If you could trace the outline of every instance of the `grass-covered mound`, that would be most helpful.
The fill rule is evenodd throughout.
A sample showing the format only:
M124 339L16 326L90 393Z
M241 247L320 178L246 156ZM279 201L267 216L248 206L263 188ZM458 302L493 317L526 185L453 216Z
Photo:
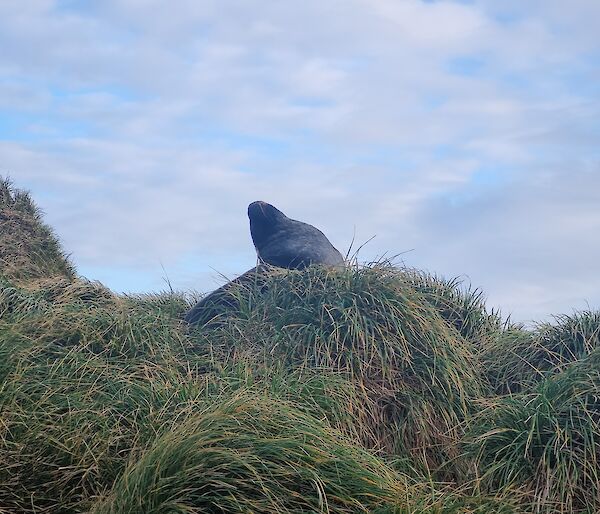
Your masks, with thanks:
M59 276L73 279L75 274L74 269L62 250L58 241L51 228L43 223L41 212L33 202L28 193L14 188L9 180L0 178L0 267L3 276L18 280L27 280Z
M519 392L529 390L545 378L550 377L566 369L572 364L584 358L600 346L600 311L583 311L569 316L565 315L556 316L555 323L541 323L532 331L526 331L521 327L514 325L508 328L486 348L484 360L495 388L499 391Z
M13 512L61 509L73 513L82 501L103 491L110 486L124 467L127 456L136 446L153 437L161 425L161 415L176 405L178 410L186 409L186 401L202 394L202 387L192 379L187 382L180 370L183 363L174 360L173 349L181 339L169 320L157 314L134 311L123 299L107 297L107 291L93 284L79 284L48 301L40 291L28 291L6 285L0 292L0 359L0 408L2 423L0 431L0 505Z
M510 486L526 484L530 502L538 509L547 512L600 512L600 347L586 358L579 360L562 372L547 376L532 391L498 399L480 413L474 423L468 446L478 460L481 482L487 490L497 490Z
M109 514L179 512L356 512L390 512L395 504L406 504L407 491L399 476L374 456L350 443L318 420L283 401L246 392L230 399L217 399L209 408L200 410L179 426L156 439L139 459L134 459L115 485L108 499L99 506L95 512Z
M115 295L100 284L78 278L28 196L5 183L4 203L16 212L32 214L17 229L28 241L16 244L13 227L0 226L0 253L4 263L0 271L0 513L234 512L435 513L595 512L599 510L598 444L600 440L599 313L583 312L529 330L510 323L486 309L481 293L424 273L383 264L333 271L317 268L300 271L268 270L233 284L215 297L201 324L191 328L182 321L191 306L186 294L163 293L132 297Z
M409 456L426 469L436 469L456 456L455 447L473 402L482 392L477 365L470 345L410 281L406 272L386 264L374 267L331 271L315 267L304 271L274 271L264 273L259 283L252 281L230 288L228 294L235 299L219 318L203 328L198 336L201 345L210 348L218 364L236 368L242 363L254 369L283 367L290 373L299 369L332 371L348 382L343 411L351 414L354 433L360 434L362 443L368 447L385 450L387 454Z
M0 351L2 365L0 376L0 512L125 512L146 511L223 512L246 512L460 512L464 505L476 505L483 512L493 512L496 500L470 499L464 494L426 485L425 478L413 470L410 462L387 461L336 428L327 417L352 424L351 413L344 410L354 391L350 378L332 369L285 368L248 361L249 368L220 365L211 345L201 346L198 334L191 336L179 320L188 304L178 295L131 298L116 297L97 284L80 282L65 285L60 279L53 288L31 290L4 283L0 290Z

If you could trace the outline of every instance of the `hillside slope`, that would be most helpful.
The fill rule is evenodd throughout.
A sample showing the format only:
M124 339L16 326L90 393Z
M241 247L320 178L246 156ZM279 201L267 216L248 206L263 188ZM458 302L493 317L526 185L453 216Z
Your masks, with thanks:
M30 197L28 193L14 188L9 180L0 178L0 269L3 276L19 281L61 276L71 280L75 277L74 268L62 250L59 242L50 227L43 223L41 213Z
M1 211L10 222L0 225L0 496L0 513L189 513L214 512L297 513L429 513L597 512L600 508L599 448L600 438L600 314L586 311L525 331L486 309L481 293L429 274L384 264L333 271L315 267L300 271L269 270L259 281L241 283L226 290L232 300L218 303L207 324L191 327L182 321L191 304L187 295L173 292L133 296L116 295L101 285L78 277L28 195L5 183Z

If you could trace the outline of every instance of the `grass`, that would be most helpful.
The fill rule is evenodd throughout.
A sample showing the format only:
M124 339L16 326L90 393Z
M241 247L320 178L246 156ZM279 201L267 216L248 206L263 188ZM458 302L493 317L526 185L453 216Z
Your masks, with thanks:
M509 325L485 350L482 357L494 386L500 392L515 392L531 390L541 381L558 373L585 358L600 345L600 311L583 311L568 315L555 316L555 323L540 323L531 332L515 325Z
M407 495L406 487L399 475L374 456L345 440L317 419L282 401L247 392L222 401L218 397L211 407L197 413L172 431L157 439L140 459L134 459L117 482L107 499L95 510L96 514L211 512L328 512L335 513L384 511Z
M43 223L42 214L27 192L14 188L9 180L0 178L0 265L3 275L14 280L26 281L57 276L74 279L75 275L75 270L63 252L57 238L50 227Z
M482 293L458 282L385 263L334 271L313 267L300 271L258 269L211 295L196 312L198 325L182 322L195 297L174 291L134 296L116 295L102 285L78 277L29 196L4 181L0 190L0 475L0 513L185 513L208 512L301 513L440 513L597 512L600 508L599 452L600 430L600 314L592 310L558 318L527 330L486 309Z
M124 466L127 454L148 438L154 437L161 415L170 415L173 403L183 410L203 394L202 388L181 370L181 363L174 360L171 346L176 344L176 331L165 324L161 331L152 334L152 343L144 346L143 341L166 319L133 311L118 298L108 303L80 295L81 287L69 301L49 304L27 291L22 291L10 314L4 315L0 324L0 354L11 356L4 363L0 388L0 411L2 415L2 451L0 455L0 504L12 512L75 512L83 499L100 493L114 481ZM10 289L11 301L15 303L15 293Z
M335 271L314 268L301 272L265 272L258 286L253 283L236 285L228 293L235 298L236 307L224 311L218 320L208 324L197 336L202 346L209 347L219 363L235 367L239 362L256 369L282 367L289 373L294 370L326 370L347 378L350 383L348 397L344 403L344 411L353 413L353 433L360 433L363 445L394 455L411 456L416 464L429 471L435 471L454 456L453 445L460 437L461 427L471 408L472 400L482 393L474 356L464 338L444 320L436 308L428 303L422 293L406 282L404 272L388 265L378 267Z
M487 490L495 490L516 484L527 484L530 491L530 500L540 512L599 512L600 505L600 349L596 349L587 357L576 362L564 371L549 375L540 381L532 391L498 399L480 413L474 423L468 446L478 461L481 482Z

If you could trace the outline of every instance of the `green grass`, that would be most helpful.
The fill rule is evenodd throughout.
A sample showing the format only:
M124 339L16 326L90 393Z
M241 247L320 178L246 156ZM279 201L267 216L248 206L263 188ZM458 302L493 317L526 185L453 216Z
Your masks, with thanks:
M174 405L181 411L204 395L203 388L190 371L183 372L183 362L174 359L177 342L183 340L183 334L178 338L174 323L157 315L133 311L123 300L99 301L93 294L95 287L91 286L84 295L79 294L86 289L80 286L68 302L48 303L37 298L37 294L22 291L19 300L9 287L13 310L2 317L0 324L0 355L8 355L2 370L0 389L0 411L2 415L2 448L0 459L0 503L10 511L52 511L60 507L64 512L76 512L79 504L86 498L95 496L109 487L122 470L129 452L155 435L161 424L161 416L170 416Z
M405 272L388 265L378 267L335 271L314 268L301 272L266 272L258 283L241 284L228 291L235 299L235 309L229 307L219 318L201 329L196 335L201 346L208 347L220 365L235 366L240 362L253 369L284 368L288 373L294 370L326 370L347 378L351 387L343 410L353 413L353 432L361 434L361 441L365 446L394 455L411 456L420 467L434 471L454 457L453 445L459 440L462 426L472 406L472 401L482 393L476 361L468 343L413 286L405 281Z
M530 500L542 512L598 512L600 507L600 352L596 349L586 358L578 361L564 371L550 375L540 381L532 391L498 399L480 413L474 423L466 446L478 460L480 480L487 490L495 490L518 484L527 484L530 491Z
M3 276L23 281L59 276L72 280L75 276L75 270L62 250L59 242L50 227L43 223L41 212L34 203L27 192L14 188L9 180L0 178L0 267Z
M209 297L194 327L182 322L196 296L172 291L136 296L116 295L100 284L78 277L29 196L3 181L0 192L0 513L193 513L208 512L301 513L442 513L596 512L600 510L599 446L600 436L600 312L579 312L527 330L486 309L482 293L453 280L383 263L334 271L313 267L298 272L265 268L248 274Z
M374 456L345 440L321 422L285 402L250 392L222 400L218 396L210 407L193 415L185 422L156 440L139 459L133 459L105 501L94 511L98 514L210 512L268 512L277 513L300 512L372 512L391 507L407 495L407 488L400 476Z
M600 311L584 311L569 315L556 315L554 323L541 323L529 332L516 325L509 325L500 334L485 350L482 357L494 386L498 392L516 392L531 390L541 381L566 369L572 364L587 356L600 345Z
M464 288L462 281L456 278L452 279L446 279L418 270L403 270L404 279L425 296L428 302L436 308L445 321L455 328L463 337L473 345L476 351L490 344L491 341L495 340L504 327L505 323L499 313L487 310L483 292L468 285Z

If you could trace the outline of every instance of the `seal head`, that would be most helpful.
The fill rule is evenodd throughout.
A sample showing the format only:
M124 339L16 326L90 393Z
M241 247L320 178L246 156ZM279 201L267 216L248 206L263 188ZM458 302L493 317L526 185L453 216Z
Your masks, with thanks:
M259 200L250 204L248 208L251 236L259 258L264 263L279 267L291 269L301 269L312 264L316 264L339 267L344 265L344 260L341 254L320 230L311 225L289 218L271 204Z

